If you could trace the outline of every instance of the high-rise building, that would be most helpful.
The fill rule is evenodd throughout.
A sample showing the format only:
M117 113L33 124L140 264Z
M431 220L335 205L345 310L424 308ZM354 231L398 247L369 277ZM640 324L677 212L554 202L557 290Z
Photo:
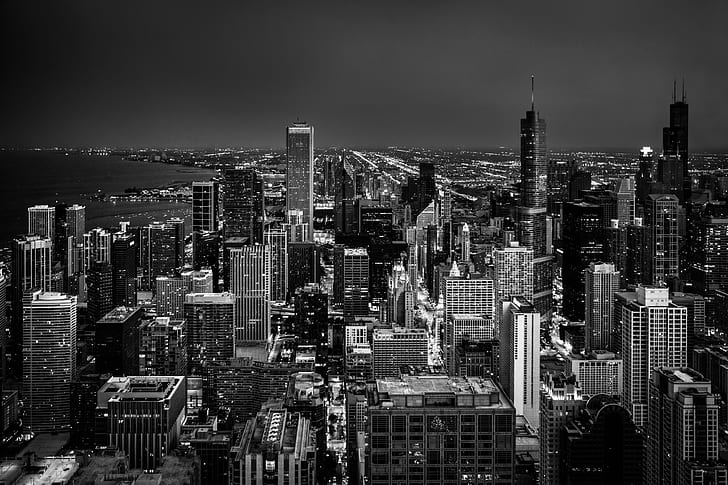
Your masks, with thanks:
M445 300L444 307L444 315L445 320L456 314L465 314L481 316L492 319L495 309L495 284L493 279L457 276L446 276L443 295Z
M139 365L137 372L141 375L150 376L185 375L187 367L187 345L186 326L184 320L173 320L168 317L157 317L153 320L144 321L139 328L138 361Z
M648 388L651 372L658 367L683 367L687 365L687 308L676 305L669 299L669 289L661 287L645 287L639 286L636 292L619 292L615 294L615 330L621 334L621 350L624 363L624 371L622 404L632 413L635 424L639 427L645 426L647 422L648 404Z
M177 446L181 424L186 414L186 378L182 376L143 376L115 377L110 378L98 391L98 403L96 414L98 445L114 447L124 452L128 458L130 468L153 469L159 466L163 459Z
M264 245L254 245L230 250L231 281L230 286L231 293L235 296L235 314L234 325L236 342L256 342L266 341L270 334L270 309L271 259L270 246Z
M426 366L428 362L428 332L424 329L393 328L395 329L375 329L372 338L372 355L374 378L393 377L400 376L400 366Z
M486 377L497 378L499 374L500 349L498 340L469 340L463 339L461 343L455 349L456 375L463 377Z
M28 208L28 234L34 234L43 237L47 237L53 242L55 238L55 207L47 205L37 205Z
M593 396L600 394L619 398L623 391L623 361L612 352L604 350L595 350L585 355L579 354L570 354L566 359L566 375L573 375L579 383L584 395Z
M675 195L651 194L647 196L645 211L645 223L648 227L649 247L651 259L651 276L650 280L652 284L667 283L671 278L679 276L679 223L678 219L679 209L679 200Z
M445 366L449 374L453 376L458 375L458 370L457 350L464 341L471 341L476 342L493 340L496 337L495 332L495 324L491 314L470 314L452 313L443 323L444 327L442 347L445 362Z
M184 265L184 224L182 220L176 219L171 219L165 223L154 222L143 229L142 244L146 244L148 259L140 261L148 280L147 288L154 289L154 283L157 276L167 276Z
M635 182L633 177L621 178L618 184L617 193L617 219L619 222L619 226L625 226L633 223L635 215Z
M286 183L286 215L293 211L302 211L303 222L308 224L308 234L305 240L313 240L313 215L314 193L313 181L314 171L314 127L306 124L297 122L287 128L286 135L287 142L286 147L287 162Z
M644 203L646 202L647 197L650 193L653 182L652 172L653 168L653 163L654 153L650 146L645 146L640 150L639 161L639 168L635 176L635 192L636 212L638 213L643 210Z
M474 482L476 477L493 484L514 484L515 411L509 399L492 379L451 377L430 375L414 376L407 375L397 378L377 379L375 388L370 390L366 424L370 454L367 460L367 475L372 485L443 483L463 484Z
M226 169L225 177L224 202L223 206L225 221L224 233L226 238L237 237L247 238L250 244L263 243L263 224L265 216L263 182L254 170L237 167Z
M561 430L570 420L574 419L586 403L582 397L582 391L578 382L574 376L556 375L547 374L540 396L540 414L536 418L540 418L539 433L540 458L539 463L541 478L540 483L546 485L560 485L560 468L561 464L560 447Z
M310 419L302 413L290 412L285 409L276 407L260 411L255 417L248 421L236 444L231 448L231 484L238 485L276 483L286 476L286 483L293 485L312 485L316 483L316 442Z
M513 297L521 297L529 301L533 298L534 290L533 268L534 264L534 254L532 249L521 246L516 242L511 242L508 247L493 249L494 275L495 303L494 315L496 322L500 322L502 306L503 302L508 302Z
M22 360L21 353L23 334L23 303L24 295L27 291L34 290L51 291L52 241L48 238L35 235L26 235L14 239L11 244L12 254L12 265L11 280L12 296L11 300L12 306L8 351L11 355L9 361L12 372L20 373Z
M666 484L728 484L728 470L725 463L719 461L719 428L720 398L711 392L711 383L695 370L685 367L659 367L652 373L649 389L649 417L646 428L645 462L643 469L643 483L659 485Z
M218 183L215 180L206 182L192 182L192 232L211 231L218 231L218 215L219 193Z
M194 232L192 235L192 258L193 270L198 271L204 269L209 269L212 271L213 291L219 291L219 283L221 275L220 268L220 261L221 241L220 234L216 232Z
M632 420L629 412L614 399L603 395L595 395L587 402L585 407L574 420L571 420L562 428L559 453L560 467L560 480L556 483L567 484L583 484L606 485L613 484L638 485L642 484L642 438Z
M462 228L461 239L461 259L466 262L470 260L470 231L469 227L467 223L465 223Z
M320 257L318 249L314 243L310 242L289 242L288 247L288 296L293 295L297 289L304 286L309 283L313 283L318 284L321 277L322 271L319 259Z
M346 248L342 245L335 245L334 250L334 303L344 310L345 316L363 316L368 315L369 289L369 256L366 248Z
M71 382L76 378L77 298L59 293L36 290L25 293L23 305L23 358L22 362L23 376L23 398L25 414L23 421L24 428L30 432L55 432L70 428L70 410Z
M229 293L210 293L206 294L195 293L187 295L184 305L184 317L187 327L188 353L188 375L201 375L201 369L206 363L224 361L234 356L234 330L235 296Z
M690 278L695 285L697 290L706 297L707 309L709 321L714 325L721 319L716 311L714 303L715 295L718 290L728 288L728 237L728 211L725 206L716 204L709 204L704 214L697 223L696 247L694 253L694 260L690 273Z
M500 330L500 342L503 356L500 367L500 381L515 406L516 414L525 416L532 426L537 427L539 422L540 347L540 319L538 310L525 299L518 297L514 297L503 305L503 311L502 324Z
M82 259L81 272L86 273L96 262L111 263L112 244L113 236L111 232L102 228L98 227L89 231L83 235L82 252L83 256Z
M288 267L288 248L287 233L283 230L269 230L264 233L265 244L270 247L270 255L271 259L270 266L270 294L269 299L273 301L283 301L287 299Z
M166 316L175 319L179 319L183 318L184 306L186 295L193 292L181 276L158 276L155 281L155 289L156 287L155 298L156 314L159 316Z
M614 293L620 289L620 273L616 271L613 264L591 262L585 272L585 316L586 348L587 352L593 350L615 350L612 340L616 338L613 331L614 307Z
M526 112L526 117L521 120L520 140L521 154L521 195L518 211L519 242L533 251L533 280L534 290L533 303L545 320L550 315L552 304L552 287L553 281L552 257L546 245L546 205L548 169L546 141L546 123L534 109L532 88L532 97L531 110Z
M683 182L684 191L680 200L683 201L689 199L691 187L691 181L689 173L688 146L688 115L689 111L683 84L683 91L681 100L677 101L675 90L673 92L673 98L670 107L670 118L668 127L663 128L663 155L666 157L675 157L679 160L681 167L681 178Z
M0 382L7 377L7 360L6 356L8 344L8 336L9 330L8 326L7 303L7 292L8 280L6 276L0 272ZM3 435L2 431L0 429L0 437Z
M66 235L75 237L78 241L82 240L83 235L86 231L86 206L75 204L65 208L65 221L67 225Z
M98 261L93 263L88 269L86 276L88 317L90 322L94 323L100 319L113 309L113 273L111 263Z
M115 376L136 375L139 370L139 331L144 313L142 307L116 307L96 322L95 338L96 360L96 371L102 374L110 374Z
M297 290L294 296L294 320L296 327L295 334L304 340L317 343L319 345L325 345L327 340L328 308L328 295L324 289L319 285L310 284Z
M603 261L605 248L603 220L602 219L603 211L600 206L583 202L568 202L562 206L563 218L562 251L563 313L567 318L574 320L583 320L585 315L585 304L584 297L585 279L584 275L591 262Z
M113 275L112 289L114 306L134 306L136 302L137 264L137 243L133 233L125 233L117 232L113 237L111 256L111 263Z

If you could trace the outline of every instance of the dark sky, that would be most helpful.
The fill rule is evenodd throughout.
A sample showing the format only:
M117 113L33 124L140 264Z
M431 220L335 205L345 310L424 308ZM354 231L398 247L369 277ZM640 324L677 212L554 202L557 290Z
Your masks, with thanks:
M530 104L530 74L536 74L536 106L548 121L549 147L597 147L636 148L645 144L661 147L661 129L667 122L673 79L685 76L690 106L690 150L728 149L728 4L725 0L553 1L402 2L230 1L0 1L0 6L0 49L2 53L0 145L227 146L283 146L285 124L299 117L315 124L317 146L373 146L396 145L490 147L518 145L519 119Z

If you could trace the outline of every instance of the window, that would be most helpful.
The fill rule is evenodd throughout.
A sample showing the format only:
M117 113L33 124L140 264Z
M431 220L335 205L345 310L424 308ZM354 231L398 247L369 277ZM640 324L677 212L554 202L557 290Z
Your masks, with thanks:
M373 415L372 418L372 433L389 433L389 416L385 415Z
M512 416L510 415L501 414L495 416L495 431L498 433L510 433L512 429Z

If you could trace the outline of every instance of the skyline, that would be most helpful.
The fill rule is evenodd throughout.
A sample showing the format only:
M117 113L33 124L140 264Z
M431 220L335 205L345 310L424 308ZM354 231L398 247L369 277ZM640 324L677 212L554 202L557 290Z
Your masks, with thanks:
M2 99L6 114L0 126L0 147L50 146L284 147L285 126L298 118L317 126L319 146L517 147L518 118L530 105L530 75L536 75L536 109L550 122L549 145L554 148L583 149L661 146L661 129L666 123L674 80L684 81L691 110L691 152L728 150L724 137L728 124L720 109L728 104L728 95L721 82L728 55L721 47L728 44L728 35L720 24L728 6L720 2L689 4L649 1L634 5L619 1L601 9L568 1L557 6L533 4L528 10L466 2L451 6L430 3L356 6L344 10L331 4L217 5L200 10L187 3L138 3L129 8L80 2L44 6L43 12L28 3L6 2L2 5L2 59L10 75L2 79Z

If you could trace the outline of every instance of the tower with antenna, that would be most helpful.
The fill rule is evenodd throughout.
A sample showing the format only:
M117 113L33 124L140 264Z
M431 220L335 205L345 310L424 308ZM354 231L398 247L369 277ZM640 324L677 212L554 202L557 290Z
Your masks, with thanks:
M680 198L683 201L690 197L691 187L691 179L689 173L688 138L688 106L686 98L685 83L683 78L682 85L682 94L681 99L677 99L677 84L675 79L673 85L672 103L670 105L670 111L669 126L663 128L663 159L677 158L681 165L682 184L683 188Z

